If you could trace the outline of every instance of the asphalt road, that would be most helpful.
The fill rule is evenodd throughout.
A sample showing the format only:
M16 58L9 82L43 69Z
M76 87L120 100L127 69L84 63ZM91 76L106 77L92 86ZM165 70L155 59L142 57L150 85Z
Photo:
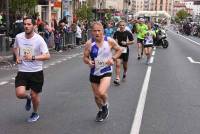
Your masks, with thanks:
M52 59L44 64L45 82L41 98L41 104L39 112L41 119L36 123L27 123L26 120L30 113L24 110L25 100L20 100L15 97L14 86L14 77L16 73L16 69L5 70L0 69L0 78L0 114L0 134L77 134L163 134L199 134L200 128L199 126L200 122L200 93L199 89L200 85L200 63L200 46L197 44L200 40L195 40L197 43L192 42L173 32L168 31L168 40L170 44L169 48L165 49L157 47L153 53L151 64L147 66L144 58L139 61L136 58L137 54L135 45L130 47L130 55L128 75L126 81L122 82L120 86L114 86L112 83L109 92L109 96L110 112L109 119L102 123L96 123L94 120L97 112L97 108L95 104L89 81L89 67L82 62L82 48L75 49L69 52L58 54L52 54ZM115 75L113 73L113 80Z

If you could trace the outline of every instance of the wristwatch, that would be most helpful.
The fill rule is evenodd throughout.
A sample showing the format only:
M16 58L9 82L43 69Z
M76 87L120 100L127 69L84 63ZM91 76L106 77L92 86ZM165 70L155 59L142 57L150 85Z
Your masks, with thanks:
M34 61L35 60L35 56L32 56L32 60Z

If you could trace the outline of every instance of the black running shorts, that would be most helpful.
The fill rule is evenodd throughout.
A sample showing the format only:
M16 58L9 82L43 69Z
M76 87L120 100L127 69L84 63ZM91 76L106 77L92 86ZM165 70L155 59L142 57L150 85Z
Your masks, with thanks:
M122 53L119 58L120 59L124 62L128 62L129 56L129 48L127 46L127 53Z
M100 80L105 77L111 77L112 75L112 73L107 73L101 76L90 75L90 82L93 83L100 84Z
M153 44L147 44L149 45L144 45L144 48L153 47Z
M43 71L39 71L37 72L18 72L16 77L15 80L15 88L16 88L20 86L25 86L27 91L28 90L30 89L37 93L38 93L42 92L42 88L44 80L44 78Z
M137 43L141 43L143 46L144 42L143 44L144 39L137 38Z

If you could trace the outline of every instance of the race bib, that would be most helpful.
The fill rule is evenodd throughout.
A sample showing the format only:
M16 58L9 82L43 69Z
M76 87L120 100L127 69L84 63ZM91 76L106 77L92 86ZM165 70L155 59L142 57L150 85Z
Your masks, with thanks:
M30 45L25 47L20 48L20 56L24 57L22 56L29 54L33 55L34 54L33 49L34 48Z
M127 53L127 47L121 47L122 49L122 53Z
M153 38L152 37L148 37L146 38L145 39L145 43L143 44L148 45L152 45L153 43Z
M30 47L22 47L20 50L20 57L23 59L24 56L29 54L34 55L33 49L30 45ZM24 61L26 61L25 59Z
M96 58L95 61L95 67L97 68L101 68L107 66L106 61L107 60L101 59Z

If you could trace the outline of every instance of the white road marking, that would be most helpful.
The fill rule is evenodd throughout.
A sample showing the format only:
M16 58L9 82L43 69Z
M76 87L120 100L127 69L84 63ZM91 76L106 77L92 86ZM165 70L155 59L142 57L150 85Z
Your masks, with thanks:
M184 37L184 36L179 34L179 36L180 36L196 44L200 46L200 44L197 42L186 37Z
M45 69L49 67L47 66L42 67Z
M78 53L73 55L75 56L74 57L78 56L80 54Z
M74 57L76 57L84 53L78 53L73 55L72 55L61 60L63 61L60 61L59 59L59 61L51 63L50 66L51 66L55 65L57 63L62 63L60 62L65 61ZM10 82L8 81L2 81L4 82L0 82L0 86L4 85ZM47 69L49 66L48 65L46 65L42 68ZM12 77L11 80L15 80L15 77ZM12 85L15 84L11 82L10 84Z
M0 86L3 85L7 84L9 82L7 81L2 81L4 82L0 82Z
M200 64L200 62L194 61L191 57L187 57L190 62L196 64Z
M56 64L54 63L49 64L52 66Z
M193 40L183 36L184 35L178 34L176 34L194 43L200 46L200 43L197 42ZM176 33L174 31L170 30L168 31L170 31L174 33Z
M153 51L152 54L153 57L155 55L155 51Z
M135 115L132 126L130 133L131 134L139 134L141 124L143 115L144 108L147 94L149 82L151 73L151 66L148 66L148 67L145 77L141 93L140 92L140 97L138 103Z
M153 63L154 59L154 57L153 55L150 59L150 63Z
M58 61L55 63L61 63L63 61Z

